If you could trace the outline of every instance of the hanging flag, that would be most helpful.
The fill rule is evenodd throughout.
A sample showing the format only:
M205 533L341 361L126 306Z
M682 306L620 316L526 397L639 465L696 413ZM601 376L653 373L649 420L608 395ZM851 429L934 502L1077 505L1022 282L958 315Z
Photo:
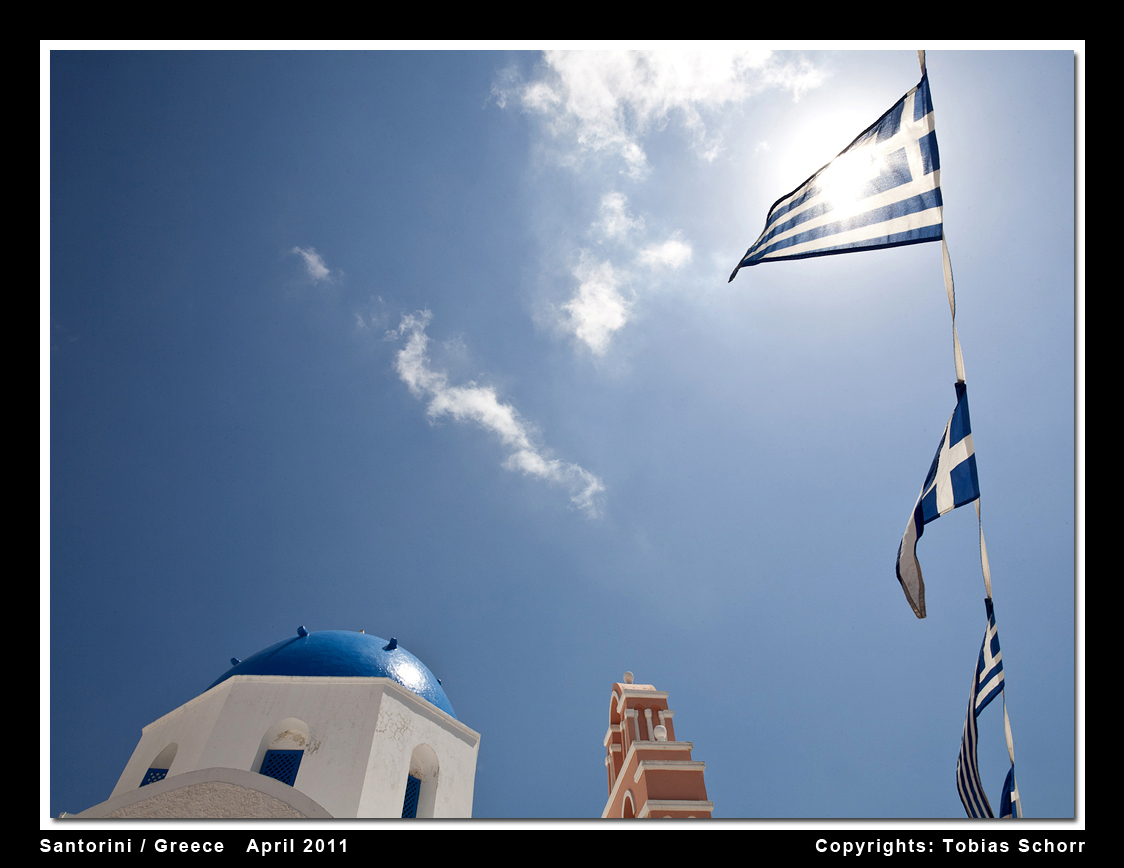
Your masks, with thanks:
M1013 765L1005 780L1001 801L1000 818L1022 818L1021 801L1020 803Z
M957 398L956 408L949 420L911 516L898 551L896 572L908 601L919 619L925 617L925 596L921 568L916 556L916 544L922 535L925 525L955 508L974 501L980 496L965 384L957 383L955 387Z
M942 240L942 205L939 158L927 74L923 74L921 81L841 153L791 193L778 200L770 209L764 230L731 274L731 282L740 268L762 262L795 259Z
M1022 805L1015 778L1014 762L1013 738L1004 697L1004 728L1006 741L1011 767L1005 780L1001 800L1000 818L1023 818Z
M994 818L980 779L977 756L977 717L995 697L1003 694L1004 682L1003 665L992 601L989 596L985 601L988 623L972 680L961 748L957 763L957 786L960 797L968 816L972 818ZM1013 744L1004 701L1004 723L1008 749L1012 765L1005 781L1001 803L1001 817L1022 817L1014 773Z

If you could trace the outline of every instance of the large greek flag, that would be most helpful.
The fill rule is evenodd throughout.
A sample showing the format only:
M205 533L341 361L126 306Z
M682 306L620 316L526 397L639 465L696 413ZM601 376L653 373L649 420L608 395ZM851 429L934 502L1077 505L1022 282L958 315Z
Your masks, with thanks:
M949 420L909 521L899 548L896 567L897 577L917 618L925 618L925 596L921 568L916 556L916 544L922 535L925 525L955 508L974 501L980 496L965 383L957 383L955 387L957 398L956 408Z
M791 193L778 200L770 209L764 230L729 277L731 281L740 268L768 261L787 260L942 240L942 202L940 186L940 167L927 74L920 82L840 154Z
M1003 693L1004 682L1003 667L992 600L988 596L985 600L988 623L972 680L961 748L957 763L957 786L960 797L968 816L972 818L990 818L994 816L980 780L977 756L977 717L995 697ZM1001 817L1022 817L1014 774L1013 747L1009 723L1004 706L1004 722L1012 765L1004 784L1001 806Z

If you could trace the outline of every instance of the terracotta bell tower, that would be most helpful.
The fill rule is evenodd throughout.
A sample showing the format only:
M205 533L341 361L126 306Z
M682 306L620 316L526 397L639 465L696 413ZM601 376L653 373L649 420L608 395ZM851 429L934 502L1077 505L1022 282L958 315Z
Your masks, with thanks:
M610 725L604 738L609 797L601 818L711 818L713 804L707 798L704 780L705 762L691 760L692 742L676 741L667 691L659 691L651 684L635 684L632 672L625 672L622 682L613 684L610 707Z

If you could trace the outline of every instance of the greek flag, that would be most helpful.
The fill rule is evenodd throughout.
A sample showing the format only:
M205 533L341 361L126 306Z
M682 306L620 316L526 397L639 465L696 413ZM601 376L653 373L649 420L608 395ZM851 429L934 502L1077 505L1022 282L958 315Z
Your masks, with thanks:
M968 816L972 818L994 818L980 779L977 758L977 717L996 696L1003 694L1004 680L1002 659L992 601L989 596L985 601L988 622L984 640L977 661L971 686L961 748L957 763L957 786L960 797ZM1012 765L1005 781L1001 804L1001 817L1022 817L1014 774L1013 747L1006 710L1004 706L1004 722Z
M916 556L916 544L922 535L925 525L955 508L974 501L980 496L965 383L956 383L957 406L948 422L916 504L908 522L897 556L896 573L908 600L918 618L925 618L925 593L920 565Z
M1021 804L1015 779L1013 764L1005 780L1001 801L1001 818L1022 818Z
M920 82L841 153L791 193L778 200L770 209L764 230L729 277L731 282L740 268L768 261L788 260L942 240L942 205L939 157L927 74Z

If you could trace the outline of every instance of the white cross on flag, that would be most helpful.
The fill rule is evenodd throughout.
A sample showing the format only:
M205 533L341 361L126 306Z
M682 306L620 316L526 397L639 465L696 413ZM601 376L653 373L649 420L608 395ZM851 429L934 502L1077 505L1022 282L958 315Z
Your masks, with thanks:
M896 569L898 579L910 604L918 618L925 618L925 597L921 569L916 556L916 545L922 534L925 525L955 508L974 501L980 496L965 384L956 383L957 405L947 424L939 446L909 521L899 548Z

